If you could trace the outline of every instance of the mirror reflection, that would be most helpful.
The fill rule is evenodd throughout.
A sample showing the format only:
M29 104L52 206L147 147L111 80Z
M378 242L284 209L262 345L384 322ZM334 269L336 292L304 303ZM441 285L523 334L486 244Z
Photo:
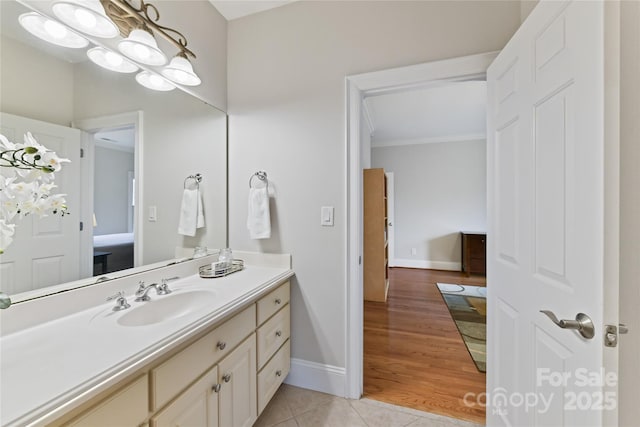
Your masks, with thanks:
M70 161L56 176L57 193L65 194L69 215L40 218L30 215L18 221L13 242L0 258L0 290L12 296L14 302L77 286L95 282L94 276L114 277L131 272L130 268L149 268L187 254L195 247L226 247L226 155L226 114L181 91L155 92L141 86L130 76L104 70L89 61L84 51L80 53L51 45L32 36L19 26L17 17L29 9L15 1L1 1L0 6L1 25L0 76L0 132L12 141L21 142L24 133L31 132L39 142ZM178 234L183 193L193 187L185 178L199 173L202 177L199 189L202 200L203 222L192 237Z

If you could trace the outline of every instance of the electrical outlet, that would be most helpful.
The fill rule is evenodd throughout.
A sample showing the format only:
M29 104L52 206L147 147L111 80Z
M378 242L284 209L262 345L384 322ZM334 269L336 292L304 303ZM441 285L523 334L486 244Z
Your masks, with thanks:
M417 249L415 248L411 248L411 255L415 256L417 253Z

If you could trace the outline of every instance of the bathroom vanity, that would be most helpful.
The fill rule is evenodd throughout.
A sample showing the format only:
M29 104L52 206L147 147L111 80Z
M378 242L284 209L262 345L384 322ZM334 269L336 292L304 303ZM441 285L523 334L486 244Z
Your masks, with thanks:
M211 262L211 256L40 299L19 303L0 313L2 324L1 353L2 385L0 422L3 426L32 425L71 426L174 426L178 425L225 426L252 426L289 372L290 354L290 278L293 274L289 255L268 255L236 252L236 256L245 260L245 270L219 279L202 279L197 273L199 266ZM140 280L155 284L175 275L180 278L169 283L170 295L157 295L154 290L149 291L150 302L134 302L133 295ZM131 307L114 312L115 301L103 302L122 289Z

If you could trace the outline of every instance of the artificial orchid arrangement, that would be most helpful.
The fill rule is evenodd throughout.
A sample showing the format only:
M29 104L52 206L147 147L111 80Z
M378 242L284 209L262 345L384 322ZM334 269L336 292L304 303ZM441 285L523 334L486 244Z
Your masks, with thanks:
M36 214L41 218L50 214L63 216L67 213L67 209L64 194L52 194L52 190L58 187L54 184L55 172L61 171L62 164L70 160L58 157L55 153L37 142L29 131L24 137L24 143L14 143L8 140L4 135L0 134L0 255L12 243L17 220L30 214Z

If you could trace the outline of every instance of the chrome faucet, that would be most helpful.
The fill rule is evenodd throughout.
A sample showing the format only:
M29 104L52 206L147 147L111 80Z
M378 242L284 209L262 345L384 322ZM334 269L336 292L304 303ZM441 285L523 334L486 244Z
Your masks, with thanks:
M152 288L156 289L157 294L162 295L162 294L157 283L153 283L149 285L145 285L144 281L140 281L139 286L135 294L136 297L134 301L139 302L150 301L150 296L149 298L148 293Z
M179 276L169 278L165 278L161 280L161 284L153 283L149 285L145 285L143 280L139 282L139 287L135 294L136 298L134 301L139 302L150 301L148 294L151 288L155 288L157 295L166 295L172 292L169 288L167 283L170 281L179 279Z

